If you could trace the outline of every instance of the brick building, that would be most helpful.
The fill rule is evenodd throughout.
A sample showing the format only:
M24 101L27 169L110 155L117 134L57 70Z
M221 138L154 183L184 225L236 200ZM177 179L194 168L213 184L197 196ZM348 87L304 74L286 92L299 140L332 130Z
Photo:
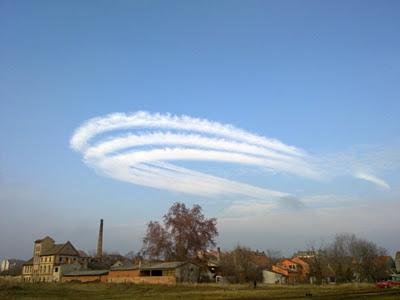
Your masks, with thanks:
M87 255L83 251L79 251L68 241L62 244L55 244L55 241L51 237L47 236L45 238L36 240L34 243L33 252L33 257L27 262L23 264L22 275L23 282L51 282L60 281L63 272L81 268L86 266L88 259Z

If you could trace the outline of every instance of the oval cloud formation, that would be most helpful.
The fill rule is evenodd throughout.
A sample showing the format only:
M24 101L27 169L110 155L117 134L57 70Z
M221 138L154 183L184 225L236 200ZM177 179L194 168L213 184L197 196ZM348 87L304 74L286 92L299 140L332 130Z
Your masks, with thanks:
M116 179L150 187L200 195L216 195L232 193L258 198L288 196L283 192L275 191L219 177L178 166L171 162L178 161L214 161L258 166L269 170L313 178L318 177L318 173L308 162L308 156L300 149L285 144L279 141L251 133L233 126L185 116L175 116L168 114L153 114L141 111L129 114L118 113L91 119L82 124L75 132L70 142L71 148L83 155L84 162L103 174Z
M326 164L312 159L302 150L296 147L285 144L278 140L269 138L252 133L234 126L197 118L139 111L131 114L117 113L88 120L76 130L70 142L71 148L82 154L85 163L100 173L115 179L149 187L206 196L213 196L225 194L237 194L262 199L267 199L273 197L288 197L287 193L247 184L186 168L176 165L176 161L194 161L230 163L254 166L275 172L315 179L327 178L332 172L321 171L317 166ZM354 176L377 184L376 176L374 181L364 176ZM340 171L344 174L348 171Z

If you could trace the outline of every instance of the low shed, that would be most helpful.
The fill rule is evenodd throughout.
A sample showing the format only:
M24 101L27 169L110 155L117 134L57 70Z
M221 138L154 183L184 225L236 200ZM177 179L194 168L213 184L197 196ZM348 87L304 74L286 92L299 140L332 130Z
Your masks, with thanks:
M110 282L126 282L139 283L162 284L171 284L187 282L188 283L193 283L198 282L199 274L199 268L197 265L187 262L161 262L163 263L158 263L143 265L132 265L130 264L113 268L110 270L107 281Z
M276 272L271 271L267 270L263 270L263 283L268 284L278 284L286 283L287 279L287 277L283 275Z

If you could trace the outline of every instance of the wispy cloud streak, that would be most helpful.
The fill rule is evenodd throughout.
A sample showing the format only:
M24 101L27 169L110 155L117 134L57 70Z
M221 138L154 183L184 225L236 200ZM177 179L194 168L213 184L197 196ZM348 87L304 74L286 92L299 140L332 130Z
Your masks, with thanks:
M373 175L360 172L359 172L355 174L355 176L356 178L364 180L372 183L384 189L385 189L389 190L390 188L389 184L388 184L382 179L378 177Z

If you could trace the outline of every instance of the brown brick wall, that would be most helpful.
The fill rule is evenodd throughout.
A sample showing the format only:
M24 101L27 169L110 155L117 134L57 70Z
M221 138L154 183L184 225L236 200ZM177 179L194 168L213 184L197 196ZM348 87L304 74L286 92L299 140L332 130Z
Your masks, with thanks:
M107 282L114 283L137 283L160 284L176 284L176 276L140 276L139 270L128 270L124 271L120 270L113 270L115 271L110 271L108 275Z
M62 282L80 281L81 282L94 282L96 281L107 282L107 275L93 275L89 276L65 276L62 278Z
M139 277L140 273L139 270L113 270L115 271L110 271L108 275L107 282L113 282L117 283L124 282L134 282L134 279L132 278Z
M173 276L143 276L139 277L134 277L132 282L135 283L157 284L176 284L176 278Z

